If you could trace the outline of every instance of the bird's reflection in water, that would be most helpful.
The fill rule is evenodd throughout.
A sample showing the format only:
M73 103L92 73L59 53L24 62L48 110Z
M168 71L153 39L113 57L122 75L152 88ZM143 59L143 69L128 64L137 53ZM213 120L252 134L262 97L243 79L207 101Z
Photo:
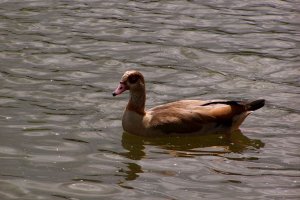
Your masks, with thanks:
M194 136L170 136L151 138L138 136L134 135L124 132L122 136L122 147L128 151L121 154L133 161L130 163L124 163L127 165L127 169L123 171L127 174L126 180L135 180L138 176L139 173L143 173L143 169L136 161L140 160L150 155L146 154L152 154L151 157L153 157L153 152L147 152L147 148L149 147L158 149L165 154L169 154L170 156L183 157L199 156L208 155L223 156L229 153L241 153L246 150L253 149L258 149L264 146L264 143L257 139L251 139L242 134L241 130L237 130L229 135L227 134L210 134Z
M258 149L264 146L264 143L259 140L255 139L251 139L242 134L241 130L237 130L229 135L227 134L209 134L198 136L170 136L150 138L146 137L142 137L134 135L124 132L122 138L122 144L124 149L128 150L126 157L135 160L139 160L146 156L145 148L149 145L157 147L171 152L178 151L182 153L186 152L188 154L195 153L207 152L208 154L210 148L211 153L231 153L229 152L237 153L241 153L247 149ZM223 148L223 151L219 150Z

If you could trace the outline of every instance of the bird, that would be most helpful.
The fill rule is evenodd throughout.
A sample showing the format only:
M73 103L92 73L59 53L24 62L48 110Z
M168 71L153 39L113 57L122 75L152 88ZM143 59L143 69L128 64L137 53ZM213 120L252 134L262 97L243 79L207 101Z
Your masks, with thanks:
M265 105L265 99L259 99L250 102L246 101L220 100L206 100L188 99L180 100L156 106L146 110L145 107L146 98L145 79L141 72L134 70L130 70L125 72L121 79L119 84L112 94L114 96L119 95L128 90L130 94L129 100L122 117L122 126L125 132L136 135L143 136L176 135L198 134L213 133L230 133L239 129L239 127L249 114Z

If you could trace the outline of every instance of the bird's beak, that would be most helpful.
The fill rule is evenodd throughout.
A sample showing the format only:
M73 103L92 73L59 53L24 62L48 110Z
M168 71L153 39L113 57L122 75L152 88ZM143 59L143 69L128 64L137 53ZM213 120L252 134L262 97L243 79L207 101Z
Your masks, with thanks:
M112 94L114 96L116 96L120 94L129 89L127 85L123 82L120 82L119 86L118 86Z

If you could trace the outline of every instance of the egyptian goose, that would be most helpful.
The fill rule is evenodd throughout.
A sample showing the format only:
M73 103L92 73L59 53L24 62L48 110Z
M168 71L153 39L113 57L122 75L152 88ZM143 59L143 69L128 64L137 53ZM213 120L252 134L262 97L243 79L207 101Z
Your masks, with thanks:
M143 75L137 71L126 71L122 77L119 85L112 94L115 96L120 94L127 90L130 92L130 98L123 115L122 124L123 128L126 132L139 135L149 136L171 134L177 134L196 133L198 134L216 132L231 132L239 128L240 125L251 112L264 106L265 100L261 99L248 103L239 101L221 100L201 101L203 100L182 100L169 103L155 107L145 111L146 92L145 91L145 81Z

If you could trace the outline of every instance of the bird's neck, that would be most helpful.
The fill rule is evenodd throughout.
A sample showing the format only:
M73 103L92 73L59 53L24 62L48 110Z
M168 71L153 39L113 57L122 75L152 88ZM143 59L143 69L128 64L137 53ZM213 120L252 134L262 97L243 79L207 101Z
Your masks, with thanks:
M145 115L145 106L146 96L145 89L146 88L142 87L137 90L133 91L130 91L130 99L128 103L127 108L128 110L133 111L141 115Z

